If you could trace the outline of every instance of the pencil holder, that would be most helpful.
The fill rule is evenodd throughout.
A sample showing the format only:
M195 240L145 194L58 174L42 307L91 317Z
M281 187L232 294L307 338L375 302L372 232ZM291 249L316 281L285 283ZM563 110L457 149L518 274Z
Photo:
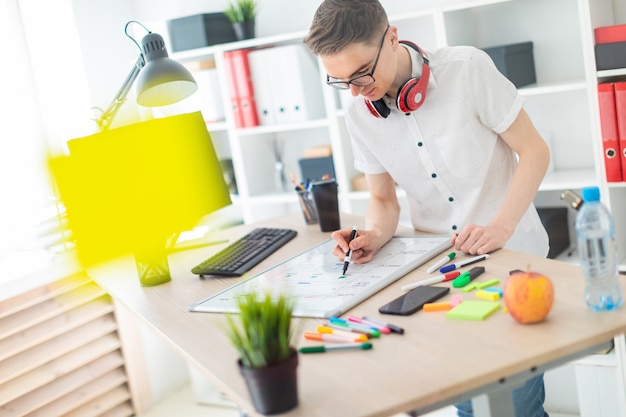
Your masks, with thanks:
M301 207L306 224L318 224L318 219L317 212L311 191L307 190L301 190L297 191L298 195L298 200Z
M330 180L311 183L311 191L314 200L321 232L331 232L340 229L340 219L338 205L338 195L337 182L333 179Z

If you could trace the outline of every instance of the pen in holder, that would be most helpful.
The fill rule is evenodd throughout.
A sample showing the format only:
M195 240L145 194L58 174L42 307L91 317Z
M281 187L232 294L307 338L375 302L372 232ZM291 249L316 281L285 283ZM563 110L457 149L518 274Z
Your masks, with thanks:
M306 189L302 189L296 188L298 195L298 200L302 210L306 224L318 224L318 219L317 212L311 191Z

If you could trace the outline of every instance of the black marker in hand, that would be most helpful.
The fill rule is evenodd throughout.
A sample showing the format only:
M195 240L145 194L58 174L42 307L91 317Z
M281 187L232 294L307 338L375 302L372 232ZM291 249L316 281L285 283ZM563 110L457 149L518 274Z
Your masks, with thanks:
M351 251L349 247L344 259L343 273L341 274L345 275L347 271L349 264L351 260ZM357 231L357 227L355 226L354 226L351 233L348 243L349 244L356 236Z

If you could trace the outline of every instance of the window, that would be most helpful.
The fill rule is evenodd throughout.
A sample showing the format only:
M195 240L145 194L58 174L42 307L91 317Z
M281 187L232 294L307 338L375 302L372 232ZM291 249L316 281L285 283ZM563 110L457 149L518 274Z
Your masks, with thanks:
M11 64L0 66L0 193L0 267L3 272L1 280L8 280L42 268L54 259L54 253L45 249L59 240L56 206L51 190L45 164L46 153L50 150L59 151L67 139L79 133L70 129L84 129L85 124L90 122L86 85L80 63L80 54L76 54L78 42L70 1L45 2L34 0L0 0L0 38L9 40L3 48L3 62Z

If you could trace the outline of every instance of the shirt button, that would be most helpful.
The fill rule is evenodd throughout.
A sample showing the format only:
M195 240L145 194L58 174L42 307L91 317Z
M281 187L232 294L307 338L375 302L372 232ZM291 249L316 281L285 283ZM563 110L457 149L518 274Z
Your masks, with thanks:
M450 197L448 198L449 202L453 202L454 200L454 198L452 197Z
M431 176L432 178L436 178L437 176L437 174L436 173L432 173Z
M454 225L451 227L453 228L451 229L456 231L457 230L457 226L455 225Z
M423 142L419 141L421 142L417 142L417 146L419 147L423 146Z

